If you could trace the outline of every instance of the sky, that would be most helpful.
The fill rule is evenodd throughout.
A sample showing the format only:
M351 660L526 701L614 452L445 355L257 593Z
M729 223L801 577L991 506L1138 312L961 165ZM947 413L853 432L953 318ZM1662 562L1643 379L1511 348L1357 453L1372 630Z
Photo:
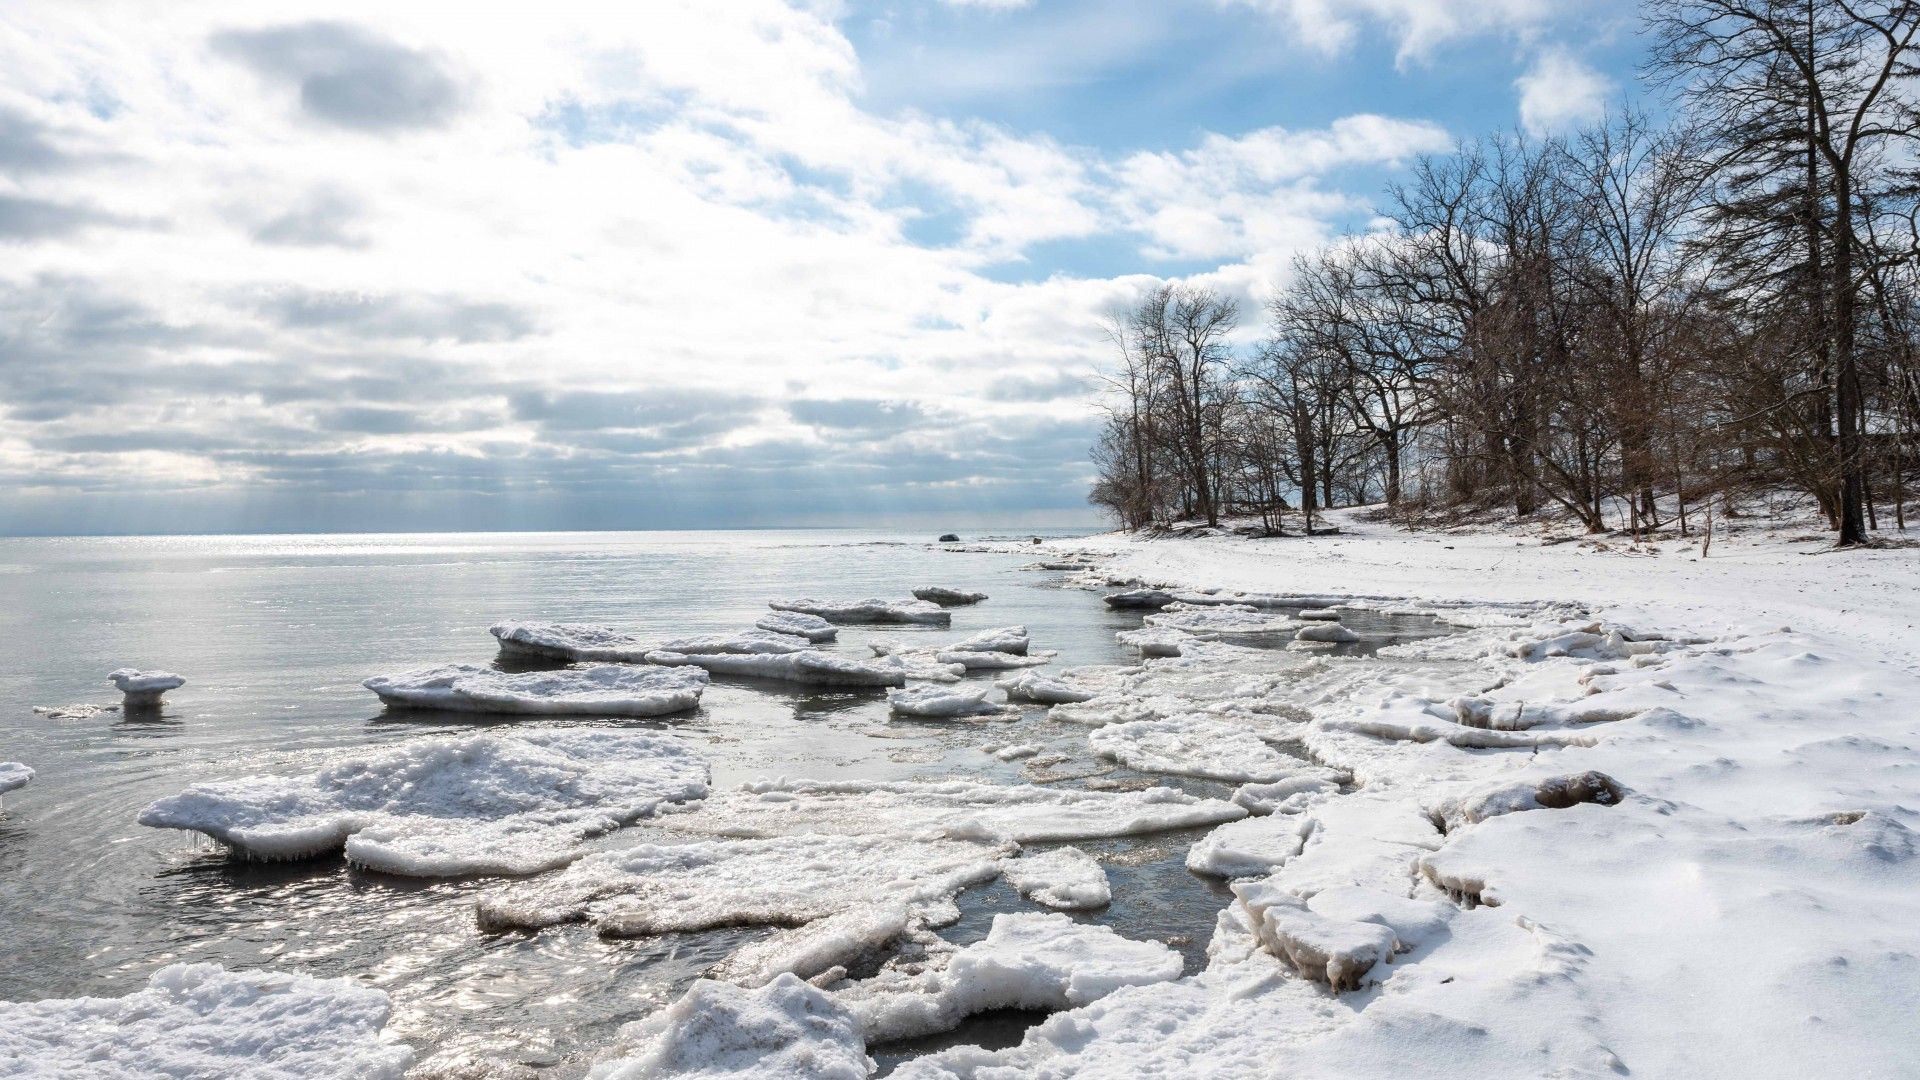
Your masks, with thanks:
M1094 520L1086 501L1109 314L1162 279L1206 284L1242 300L1244 338L1260 335L1261 305L1299 252L1378 225L1384 188L1417 157L1499 128L1547 135L1592 118L1633 90L1641 45L1633 4L1617 0L943 0L914 3L648 0L640 3L120 3L14 0L0 9L0 534L671 528L794 525L1075 524Z

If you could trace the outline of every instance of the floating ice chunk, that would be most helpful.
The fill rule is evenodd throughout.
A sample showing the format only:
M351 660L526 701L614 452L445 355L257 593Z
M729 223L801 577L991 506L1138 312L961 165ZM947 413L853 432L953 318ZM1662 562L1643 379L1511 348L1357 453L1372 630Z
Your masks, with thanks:
M1383 925L1313 912L1307 901L1267 879L1233 884L1236 900L1263 947L1295 968L1302 976L1328 984L1334 991L1359 990L1368 971L1391 956L1400 943L1392 930Z
M1165 590L1146 588L1137 588L1109 594L1103 598L1107 605L1119 609L1161 608L1176 601L1174 594Z
M693 666L715 674L775 680L809 685L871 687L904 686L906 676L898 666L861 660L833 654L809 650L778 654L712 653L689 655L666 651L648 653L650 663L672 667Z
M521 734L419 739L345 759L312 775L288 777L259 776L196 785L148 806L137 818L142 825L200 831L247 858L290 861L342 850L353 863L390 873L418 876L533 873L568 863L582 841L707 792L708 765L668 736L593 730L565 730Z
M1297 616L1303 620L1316 621L1339 621L1340 613L1336 608L1308 608L1300 611Z
M1002 761L1012 761L1037 756L1041 751L1041 745L1032 743L1025 743L1006 746L989 751L997 758Z
M708 635L678 639L661 643L657 650L685 655L733 654L738 655L779 655L805 651L812 643L803 636L756 629L732 634Z
M222 1080L309 1080L314 1077L353 1077L357 1080L399 1080L414 1058L408 1046L380 1038L391 1011L387 993L342 978L324 979L266 971L228 972L216 964L174 964L152 973L145 988L116 998L87 997L0 1003L0 1073L6 1076L116 1080L153 1077L218 1078Z
M1233 801L1256 814L1290 813L1300 809L1315 796L1337 792L1341 785L1351 781L1351 775L1340 771L1309 766L1297 774L1271 783L1244 784L1234 792Z
M1101 925L1077 923L1065 915L1050 913L997 914L986 939L950 954L944 968L910 975L892 971L837 991L836 996L852 1010L870 1044L922 1036L952 1029L968 1016L993 1009L1067 1009L1091 1003L1123 987L1170 981L1182 976L1181 956L1160 942L1130 940Z
M109 673L108 678L124 695L124 705L127 709L150 708L160 705L163 693L184 685L186 681L183 677L168 671L122 668Z
M1062 847L1040 852L1028 852L1006 863L1003 871L1008 881L1022 896L1047 907L1064 910L1082 910L1103 907L1111 901L1111 891L1105 871L1097 861L1078 848Z
M1214 824L1246 816L1247 810L1224 800L1200 798L1164 786L1129 792L1107 792L1027 785L1001 785L963 780L921 781L846 781L780 780L748 784L741 789L709 798L699 812L666 819L665 824L676 831L735 836L761 836L818 833L945 838L1026 843L1068 842Z
M0 795L22 788L35 776L34 770L23 764L16 762L0 762Z
M995 651L972 651L953 648L943 648L933 652L933 658L937 663L956 664L968 671L979 670L1010 670L1043 666L1049 663L1058 655L1056 651L1047 651L1026 655Z
M655 646L633 636L611 628L582 624L558 623L512 620L494 624L488 631L498 640L500 651L506 655L575 662L625 663L634 664L642 662L647 651Z
M1116 638L1121 644L1135 647L1143 658L1170 657L1180 657L1186 644L1195 640L1192 636L1176 629L1156 627L1144 627L1136 630L1116 632Z
M1110 724L1093 729L1087 737L1096 754L1140 771L1200 777L1237 783L1277 781L1300 771L1301 761L1275 750L1246 725L1191 715L1181 717Z
M1624 792L1612 778L1596 770L1582 773L1517 780L1506 780L1483 786L1443 800L1428 809L1429 816L1445 832L1509 813L1540 809L1560 809L1583 803L1593 803L1606 806L1616 805L1624 796Z
M942 646L942 650L965 652L995 652L1019 655L1027 655L1030 645L1030 637L1024 624L983 630L959 642Z
M548 671L510 673L468 665L449 665L401 674L372 677L362 684L389 706L473 712L647 717L695 709L708 682L704 672L673 671L616 664L603 664Z
M924 685L888 691L891 712L903 716L938 719L999 714L1008 710L1000 692L993 686L966 687L935 685Z
M1302 627L1295 636L1296 641L1324 643L1350 643L1360 640L1359 635L1337 623L1322 623Z
M672 845L645 845L587 856L563 871L491 891L478 902L477 917L483 928L538 928L585 920L606 935L627 937L735 926L802 926L858 907L919 905L945 901L963 889L997 877L1007 846L940 839L815 834L764 839L728 839Z
M1313 830L1314 820L1300 816L1276 815L1244 819L1219 826L1189 848L1185 863L1190 871L1225 878L1264 876L1301 853Z
M36 715L44 716L54 720L88 720L107 713L122 713L122 704L109 704L81 703L66 706L34 706L31 711Z
M880 623L895 623L948 626L952 616L936 604L917 599L895 600L872 598L857 600L823 600L800 598L770 602L769 607L777 611L788 611L814 615L833 623L843 624Z
M964 606L976 604L988 599L988 595L980 592L970 592L938 586L914 589L913 596L917 599L937 604L941 606Z
M847 1010L827 994L791 975L784 975L754 990L711 980L699 980L673 1005L622 1029L622 1039L635 1047L628 1056L599 1064L589 1074L590 1080L656 1080L671 1077L705 1080L866 1080L873 1070L859 1026Z
M1049 677L1035 671L1029 671L1019 676L1001 681L997 685L1008 694L1009 700L1048 705L1083 702L1096 696L1093 691L1076 687L1058 678Z
M933 651L920 649L901 649L885 644L875 644L871 646L883 667L898 672L902 678L940 682L957 682L968 670L965 664L942 662Z
M815 615L786 611L775 611L761 617L755 623L756 628L773 633L799 635L816 644L835 641L838 631L835 625Z
M1179 630L1197 634L1254 634L1289 631L1298 626L1298 622L1283 613L1247 605L1224 605L1202 606L1174 603L1144 617L1145 624L1151 627Z

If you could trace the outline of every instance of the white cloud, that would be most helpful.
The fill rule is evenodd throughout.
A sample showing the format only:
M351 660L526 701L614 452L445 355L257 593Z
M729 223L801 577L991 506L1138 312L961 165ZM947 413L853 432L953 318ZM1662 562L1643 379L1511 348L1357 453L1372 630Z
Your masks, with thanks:
M1302 42L1328 55L1348 49L1365 33L1382 33L1394 39L1401 63L1426 56L1441 44L1474 34L1522 32L1545 21L1557 7L1553 0L1218 0L1224 4L1240 4L1260 9L1283 21Z
M535 19L462 3L189 4L148 19L141 4L79 6L50 0L8 6L0 30L0 234L0 409L0 531L23 527L19 500L122 500L131 492L221 493L241 505L312 492L559 493L632 505L693 505L704 499L910 498L930 485L991 488L1005 505L1077 505L1086 475L1086 374L1105 354L1097 319L1147 279L1055 277L1022 285L995 280L991 271L1046 241L1098 238L1145 244L1157 256L1227 261L1220 280L1252 282L1357 209L1327 172L1397 161L1444 138L1432 125L1359 115L1312 131L1271 129L1119 158L989 124L863 109L859 57L829 18L771 0L603 5L550 0ZM893 416L932 416L932 424L846 434L793 422L780 398L906 402Z
M1614 88L1610 81L1564 48L1554 47L1542 51L1527 72L1515 80L1521 123L1530 134L1540 135L1558 133L1600 117Z

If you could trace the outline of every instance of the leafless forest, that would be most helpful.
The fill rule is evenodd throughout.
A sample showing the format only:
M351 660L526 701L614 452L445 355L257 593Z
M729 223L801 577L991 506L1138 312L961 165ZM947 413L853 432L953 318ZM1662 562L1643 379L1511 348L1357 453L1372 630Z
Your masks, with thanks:
M1495 134L1417 162L1408 181L1385 192L1378 212L1389 224L1303 257L1260 313L1202 286L1162 285L1111 321L1116 360L1092 499L1129 527L1250 516L1271 529L1311 527L1316 508L1384 501L1396 515L1561 514L1593 531L1697 528L1722 495L1782 486L1806 493L1844 544L1868 543L1878 531L1903 528L1920 406L1920 3L1912 0L1654 0L1643 9L1652 49L1643 80L1648 112L1625 104L1593 127L1550 140Z

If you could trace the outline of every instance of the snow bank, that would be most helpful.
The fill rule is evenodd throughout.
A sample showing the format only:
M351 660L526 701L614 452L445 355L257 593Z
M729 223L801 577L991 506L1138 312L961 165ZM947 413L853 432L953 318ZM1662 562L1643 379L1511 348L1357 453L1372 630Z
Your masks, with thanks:
M35 774L33 770L25 765L17 762L0 762L0 795L22 788L31 781Z
M808 598L771 601L768 606L776 611L787 611L813 615L837 624L896 623L943 626L950 625L951 615L936 604L917 599L899 600L872 598L857 600L820 600Z
M363 684L389 706L471 712L648 717L695 709L708 682L704 672L669 671L618 664L606 664L513 674L469 665L451 665L367 679Z
M607 627L578 624L511 620L493 624L488 630L499 642L500 651L505 655L574 662L640 663L653 646L633 636Z
M1089 1004L1123 987L1165 982L1181 977L1183 964L1178 953L1156 941L1136 941L1122 937L1106 926L1077 923L1060 913L997 914L986 939L949 954L943 967L914 974L890 972L836 991L836 998L850 1009L870 1044L918 1037L953 1029L969 1015L995 1009L1064 1009Z
M924 685L888 691L889 707L895 715L939 719L1000 714L1008 710L1001 693L993 686L970 687Z
M582 841L678 803L706 795L707 763L668 737L597 730L567 730L524 734L420 739L346 758L314 774L290 777L262 776L200 784L148 806L137 818L142 825L202 832L249 859L299 860L343 849L349 861L377 870L412 876L533 873L568 863Z
M1200 777L1235 783L1270 783L1298 773L1304 763L1269 746L1250 726L1191 715L1175 718L1107 724L1088 733L1089 744L1098 755L1140 771Z
M873 1070L859 1026L847 1010L828 995L791 975L784 975L754 990L711 980L699 980L674 1004L621 1030L622 1040L632 1047L627 1056L597 1065L589 1074L590 1080L657 1080L669 1077L703 1080L865 1080Z
M914 589L912 593L914 598L944 606L966 606L976 604L988 599L988 595L980 592L971 592L938 586Z
M184 685L186 681L182 676L167 671L130 668L120 668L109 673L108 678L124 695L124 704L128 709L158 706L164 693Z
M648 653L649 663L674 667L696 667L715 674L790 682L805 685L863 687L903 686L907 677L898 666L872 662L812 650L775 654L747 654L718 652L690 655L661 650Z
M1111 900L1111 890L1104 870L1095 859L1076 847L1061 847L1039 852L1028 852L1006 863L1004 873L1008 881L1022 896L1047 907L1064 910L1092 909L1106 906Z
M380 1039L391 1010L387 993L342 978L324 979L266 971L228 972L216 964L174 964L152 974L146 988L114 999L89 997L0 1003L0 1076L120 1080L143 1078L220 1078L224 1080L310 1080L315 1077L352 1077L356 1080L399 1080L414 1058L409 1047Z
M835 641L838 631L835 625L817 616L792 611L776 611L760 617L754 624L756 628L773 633L798 635L816 644Z
M1201 798L1168 788L1113 792L1021 785L1001 785L965 780L917 781L860 781L779 780L755 783L709 798L699 812L665 819L664 824L676 831L725 836L766 836L816 833L1029 842L1068 842L1214 824L1246 816L1246 809L1224 800Z

